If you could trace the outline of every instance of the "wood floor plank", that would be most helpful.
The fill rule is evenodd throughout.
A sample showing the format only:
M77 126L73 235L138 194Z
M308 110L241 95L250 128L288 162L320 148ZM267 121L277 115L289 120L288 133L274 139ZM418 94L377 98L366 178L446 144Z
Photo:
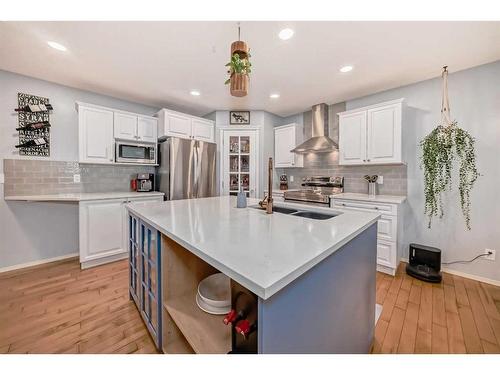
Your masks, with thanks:
M478 332L480 338L489 342L496 345L497 344L495 336L488 317L486 314L477 289L478 285L478 282L473 280L465 280L464 282L467 294Z
M398 347L398 353L409 354L414 353L415 349L416 334L417 330L418 323L419 305L409 302L407 305L407 307L400 340Z
M396 301L395 306L401 309L406 310L409 297L409 291L401 288L399 291Z
M409 302L414 303L412 304L420 305L421 295L421 285L416 285L413 283L410 290L409 298Z
M461 306L470 306L467 294L463 280L460 276L453 275L453 279L455 287L456 299L458 305Z
M457 309L457 313L453 312L447 311L446 316L448 335L448 345L449 353L456 354L466 354L466 350L459 313Z
M405 310L395 307L393 311L381 349L381 353L387 354L392 353L396 353L397 351L402 329L405 316Z
M448 337L447 328L438 324L433 323L432 329L431 348L431 352L434 354L448 354Z
M447 284L445 284L443 289L444 293L445 309L445 311L458 314L458 310L456 298L455 290L454 286Z
M443 327L446 327L446 322L445 303L444 292L442 288L439 288L434 285L432 289L432 296L433 300L432 307L432 320L434 324L437 324Z
M390 321L391 317L396 301L397 298L397 294L392 293L388 293L385 299L383 306L382 315L381 313L380 319L384 320L388 322Z
M389 324L386 320L379 319L375 329L374 336L374 341L372 347L372 353L376 354L381 353L381 350L382 346L387 330Z
M466 347L467 353L484 353L483 348L481 342L476 326L471 308L468 306L458 306L459 314L464 338L464 342Z

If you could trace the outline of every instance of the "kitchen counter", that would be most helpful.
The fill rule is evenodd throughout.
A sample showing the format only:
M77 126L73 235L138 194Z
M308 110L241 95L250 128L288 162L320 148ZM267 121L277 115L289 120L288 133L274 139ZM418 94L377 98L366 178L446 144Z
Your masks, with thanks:
M237 209L235 197L215 197L199 199L168 201L158 204L138 203L127 208L128 210L206 262L219 270L263 299L267 299L285 287L307 271L335 252L377 221L379 214L363 212L344 212L330 220L316 220L276 213L269 215L263 210L253 208ZM307 210L330 213L339 212L328 208L308 207ZM305 206L287 203L280 203L275 206L304 208ZM248 206L257 205L258 199L248 199Z
M163 196L165 193L157 192L100 192L96 193L81 193L59 194L46 194L38 195L16 196L7 196L3 199L7 201L29 201L52 202L74 202L98 200L112 199L133 198Z
M331 198L336 199L356 200L359 201L375 202L382 203L400 204L406 201L406 196L381 195L371 196L367 194L359 193L339 193L341 194L332 195Z

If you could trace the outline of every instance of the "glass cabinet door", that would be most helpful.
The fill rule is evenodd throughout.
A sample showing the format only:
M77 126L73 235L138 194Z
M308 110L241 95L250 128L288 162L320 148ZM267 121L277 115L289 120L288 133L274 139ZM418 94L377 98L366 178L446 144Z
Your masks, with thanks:
M229 131L224 137L224 154L225 162L224 171L225 175L224 180L224 189L226 194L233 195L237 195L241 187L246 193L248 197L255 197L256 161L256 148L254 143L256 138L252 132L246 131Z
M139 275L140 268L139 267L140 262L138 234L139 234L138 219L130 214L129 219L129 287L130 295L137 305L139 305L139 299L138 301L139 291L139 286L140 282Z
M158 347L161 345L161 306L159 301L161 300L161 274L160 270L161 264L160 235L158 231L148 226L141 222L141 226L140 230L141 236L141 285L140 292L141 302L140 306L141 314Z

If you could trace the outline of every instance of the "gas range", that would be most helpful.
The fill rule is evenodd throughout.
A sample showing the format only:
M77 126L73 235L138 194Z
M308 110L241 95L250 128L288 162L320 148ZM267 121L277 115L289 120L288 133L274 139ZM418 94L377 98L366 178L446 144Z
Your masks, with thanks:
M311 177L306 177L302 179L302 183L303 189L295 190L289 190L284 192L284 197L285 201L293 201L307 203L312 203L330 206L330 196L333 195L343 193L344 182L344 178L339 176L313 176Z

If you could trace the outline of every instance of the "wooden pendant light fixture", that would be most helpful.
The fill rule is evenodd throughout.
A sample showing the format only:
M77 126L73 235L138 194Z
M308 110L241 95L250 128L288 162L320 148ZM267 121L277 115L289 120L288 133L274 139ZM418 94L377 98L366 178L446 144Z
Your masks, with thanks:
M240 40L240 25L238 22L238 40L233 42L231 45L231 61L226 65L230 67L228 72L230 75L229 81L230 85L230 92L232 96L239 97L245 97L248 93L249 76L251 65L249 61L250 56L248 47L245 42Z

